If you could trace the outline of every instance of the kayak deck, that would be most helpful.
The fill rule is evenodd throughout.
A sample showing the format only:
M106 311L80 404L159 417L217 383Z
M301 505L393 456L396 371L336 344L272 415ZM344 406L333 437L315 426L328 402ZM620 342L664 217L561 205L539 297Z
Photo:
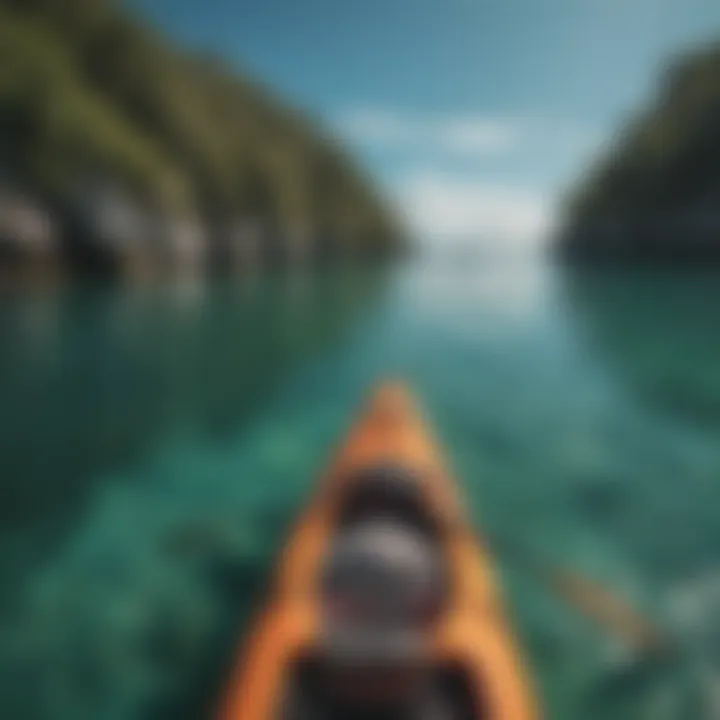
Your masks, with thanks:
M362 469L388 461L411 469L418 477L424 502L432 511L439 527L439 542L449 570L449 598L432 638L433 663L460 668L476 698L476 717L503 720L534 720L540 716L504 607L490 557L479 536L473 532L457 488L424 421L409 393L401 385L387 384L378 389L348 435L299 521L280 557L266 606L255 624L224 699L219 716L220 720L268 720L279 717L279 704L293 664L305 649L313 646L321 630L318 584L322 563L336 531L338 507L349 482Z

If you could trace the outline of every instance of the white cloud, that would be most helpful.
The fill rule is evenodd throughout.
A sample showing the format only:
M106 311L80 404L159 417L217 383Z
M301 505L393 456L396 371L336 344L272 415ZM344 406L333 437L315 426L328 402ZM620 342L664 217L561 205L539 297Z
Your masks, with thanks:
M523 133L522 123L512 118L500 118L478 115L415 116L381 108L364 107L347 111L338 118L337 125L341 134L351 141L364 145L381 146L385 148L439 151L447 153L470 154L487 154L511 152L518 147Z
M520 187L499 185L476 178L468 178L428 171L411 177L401 184L399 191L399 204L411 228L422 238L433 245L458 243L517 250L539 248L553 225L553 205L550 199L535 191Z
M479 117L471 117L445 121L437 127L438 143L446 150L465 154L470 153L484 154L506 152L510 152L517 148L520 142L522 134L520 123L509 120L496 120Z
M595 127L588 127L571 120L556 119L535 113L518 116L497 116L478 113L414 114L380 106L357 106L340 113L335 119L335 126L342 137L356 144L377 149L465 156L507 155L514 154L537 155L538 149L555 151L563 155L591 157L603 148L608 140L606 133Z

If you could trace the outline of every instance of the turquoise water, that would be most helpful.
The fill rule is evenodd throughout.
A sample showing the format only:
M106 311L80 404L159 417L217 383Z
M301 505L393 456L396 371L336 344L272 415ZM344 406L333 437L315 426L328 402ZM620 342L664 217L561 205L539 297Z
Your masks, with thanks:
M369 386L383 375L404 376L420 394L459 474L477 522L546 561L581 570L622 594L665 626L679 647L668 668L630 658L617 643L554 597L514 554L497 553L511 611L549 718L717 718L720 513L720 274L677 272L608 272L569 276L530 262L471 266L419 263L384 271L297 273L209 283L7 289L0 298L0 707L2 718L63 719L207 718L288 523Z

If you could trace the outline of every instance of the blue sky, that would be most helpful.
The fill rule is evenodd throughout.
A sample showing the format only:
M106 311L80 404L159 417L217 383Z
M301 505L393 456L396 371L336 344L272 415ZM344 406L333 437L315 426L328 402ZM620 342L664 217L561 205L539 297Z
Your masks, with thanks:
M495 236L520 242L537 237L552 219L558 198L629 115L647 100L666 61L678 52L720 35L720 0L255 0L131 0L147 17L184 42L213 52L262 80L322 120L351 145L399 203L421 235L439 238L478 238Z

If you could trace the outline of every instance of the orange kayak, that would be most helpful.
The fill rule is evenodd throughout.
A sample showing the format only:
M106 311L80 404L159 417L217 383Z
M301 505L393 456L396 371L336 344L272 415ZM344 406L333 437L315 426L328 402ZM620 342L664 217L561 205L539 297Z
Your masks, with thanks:
M462 499L427 426L407 389L391 383L377 389L345 440L296 525L280 557L266 605L255 622L225 694L218 717L222 720L274 720L283 716L279 707L295 662L319 640L322 622L318 588L322 566L338 525L339 508L352 483L362 469L390 461L411 468L418 481L424 504L431 510L438 528L438 541L449 572L448 599L431 635L432 660L439 667L453 667L460 675L472 698L470 716L481 720L534 720L541 715L506 614L489 553L467 519Z

